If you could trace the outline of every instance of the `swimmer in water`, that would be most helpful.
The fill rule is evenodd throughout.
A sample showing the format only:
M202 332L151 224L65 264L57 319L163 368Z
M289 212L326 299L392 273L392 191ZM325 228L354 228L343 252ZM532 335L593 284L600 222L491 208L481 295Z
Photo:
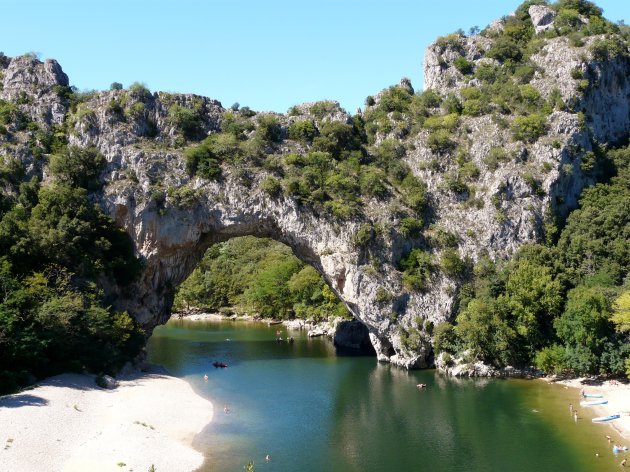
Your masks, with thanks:
M206 374L204 374L204 381L206 381L207 383L208 379L208 375Z

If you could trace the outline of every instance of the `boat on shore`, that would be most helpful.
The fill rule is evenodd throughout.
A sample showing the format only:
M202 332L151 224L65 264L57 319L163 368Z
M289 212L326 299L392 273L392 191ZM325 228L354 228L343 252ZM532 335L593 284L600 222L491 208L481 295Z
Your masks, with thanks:
M597 423L607 422L618 419L622 416L619 414L614 414L607 416L594 418L593 417L592 422Z
M598 405L603 405L608 403L608 400L602 400L581 401L580 404L582 407L586 407Z
M603 398L603 394L589 393L584 393L582 396L585 398Z

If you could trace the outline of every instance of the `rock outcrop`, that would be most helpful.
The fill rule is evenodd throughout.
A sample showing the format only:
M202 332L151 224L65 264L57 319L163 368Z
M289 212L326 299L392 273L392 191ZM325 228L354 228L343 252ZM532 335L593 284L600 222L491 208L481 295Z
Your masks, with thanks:
M542 5L532 5L528 11L537 34L548 30L553 27L553 22L556 16L556 12L546 6Z
M452 318L462 277L435 272L424 292L405 289L399 265L400 257L422 242L400 235L401 219L393 202L369 200L362 215L344 220L320 213L287 193L272 195L261 187L273 170L273 157L308 150L307 145L287 140L287 128L296 119L348 123L353 118L333 103L316 120L310 105L297 106L287 115L273 114L281 126L281 142L267 149L268 160L254 170L224 163L220 180L212 181L188 174L182 152L186 141L174 123L172 109L194 109L200 119L195 128L200 137L220 131L227 110L217 101L202 97L149 92L141 89L98 92L85 97L71 114L64 94L69 80L55 61L40 62L33 57L5 58L0 61L0 98L18 103L21 110L46 130L65 121L70 145L95 145L108 161L101 178L105 187L91 195L129 235L145 268L133 287L104 286L114 307L131 313L148 331L169 320L175 289L188 277L210 245L246 234L272 238L288 245L299 259L313 266L366 329L379 359L410 368L432 365L431 327ZM573 47L565 36L547 40L531 59L536 67L530 82L545 100L555 96L571 107L549 113L546 135L530 143L514 139L509 130L511 116L461 116L456 139L468 143L467 158L479 171L474 191L464 195L450 189L449 178L458 174L457 165L430 148L428 130L377 136L377 144L388 138L400 140L407 151L402 159L428 187L432 230L454 233L458 254L475 262L482 254L494 259L508 257L523 244L540 240L546 215L552 211L563 215L576 206L579 193L594 180L580 165L596 143L611 143L623 139L630 128L630 87L627 56L602 60L593 58L589 47L598 37L586 38L584 46ZM443 97L461 95L462 88L478 86L477 79L465 75L455 64L462 56L473 69L496 61L484 55L493 45L493 37L452 35L429 46L425 61L425 86ZM23 159L30 173L45 177L45 166L31 157L26 144L0 150L2 157ZM553 15L544 7L532 7L529 11L538 32L552 25ZM490 167L487 158L499 146L511 158ZM571 75L579 68L589 80L585 90ZM357 235L367 226L372 229L367 244L358 242ZM413 89L407 80L400 86ZM493 27L500 32L500 22Z

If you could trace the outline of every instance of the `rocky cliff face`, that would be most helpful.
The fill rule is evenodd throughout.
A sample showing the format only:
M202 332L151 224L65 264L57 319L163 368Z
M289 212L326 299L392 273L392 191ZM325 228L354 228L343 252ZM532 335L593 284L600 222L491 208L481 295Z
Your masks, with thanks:
M379 359L408 368L432 365L431 327L452 317L461 278L434 271L426 291L406 290L398 266L401 256L439 230L455 234L458 254L473 261L485 254L494 259L507 257L523 244L540 240L548 212L564 214L576 206L578 194L593 180L581 163L595 143L611 143L623 138L630 128L628 62L625 56L606 60L594 60L588 46L598 38L588 38L583 46L571 46L566 37L545 40L531 60L537 65L530 83L545 101L555 95L571 108L550 112L545 135L532 141L516 140L509 130L513 117L492 115L462 116L451 138L466 150L467 160L478 170L474 186L454 190L452 182L460 173L456 158L432 149L426 128L414 133L378 134L376 144L388 138L401 142L408 152L401 158L428 187L431 225L423 239L404 238L398 230L401 218L390 201L368 200L363 215L344 221L314 210L287 193L272 196L261 188L266 177L273 173L273 159L290 152L305 153L309 146L287 138L287 127L298 119L314 119L318 125L329 121L349 122L352 118L336 105L316 117L308 104L296 107L287 115L274 115L283 128L280 143L267 146L265 164L253 169L224 164L222 178L215 182L189 175L182 154L188 143L173 121L173 108L195 110L199 119L197 130L202 136L219 132L226 111L219 102L199 96L150 93L140 87L89 94L72 110L65 95L69 80L55 61L40 62L32 57L4 58L0 62L0 98L17 103L24 114L47 130L64 123L69 143L81 146L95 145L108 160L101 178L106 185L92 196L130 236L145 267L134 287L105 286L116 308L128 310L148 331L168 319L176 287L189 275L210 245L246 234L273 238L290 246L297 257L316 268L357 319L366 325ZM463 74L454 64L463 56L473 68L498 62L484 55L494 43L491 35L440 39L425 52L425 85L442 97L461 96L463 89L478 86L478 79ZM21 159L32 173L46 178L45 165L30 156L27 144L17 137L12 145L0 150L4 160ZM531 14L541 31L553 22L553 16L539 10ZM365 226L372 228L368 243L357 243L357 236ZM488 158L498 147L509 158L490 163ZM574 71L579 69L589 81L582 89ZM438 258L442 249L432 248Z

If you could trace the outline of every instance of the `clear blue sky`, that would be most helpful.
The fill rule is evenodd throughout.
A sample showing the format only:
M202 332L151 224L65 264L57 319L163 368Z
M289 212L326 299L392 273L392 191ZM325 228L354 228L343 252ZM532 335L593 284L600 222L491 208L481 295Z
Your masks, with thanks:
M151 90L195 93L220 100L226 107L237 101L254 109L284 112L295 103L325 99L335 99L351 112L363 104L365 97L399 81L402 76L408 76L416 88L422 88L422 65L424 50L435 38L461 28L467 30L474 25L482 27L515 9L521 0L243 0L150 0L3 0L1 9L0 50L10 56L33 52L58 60L74 85L81 89L105 89L116 80L126 86L135 81L145 82ZM605 16L611 20L628 19L630 8L629 0L599 0L598 5L605 9Z

